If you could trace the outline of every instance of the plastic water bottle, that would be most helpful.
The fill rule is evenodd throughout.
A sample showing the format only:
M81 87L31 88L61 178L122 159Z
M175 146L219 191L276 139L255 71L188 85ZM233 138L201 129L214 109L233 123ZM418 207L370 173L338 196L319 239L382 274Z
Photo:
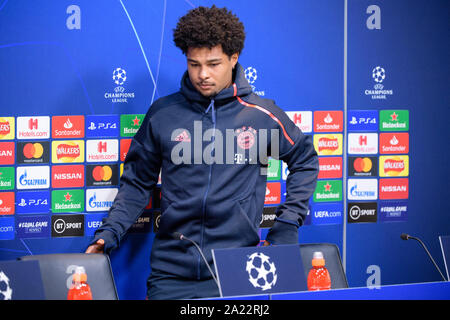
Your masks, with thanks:
M92 295L90 287L87 282L87 275L85 270L83 266L78 266L75 270L72 280L72 284L68 292L67 300L92 300Z
M325 267L325 260L322 252L314 252L312 262L312 267L308 275L307 282L308 290L310 291L327 290L331 288L331 281L330 276L328 271Z

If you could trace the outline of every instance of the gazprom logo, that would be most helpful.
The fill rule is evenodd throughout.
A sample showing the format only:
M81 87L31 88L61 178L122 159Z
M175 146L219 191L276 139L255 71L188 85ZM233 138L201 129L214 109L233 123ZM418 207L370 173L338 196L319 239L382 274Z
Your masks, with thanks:
M88 189L86 192L86 198L88 199L87 204L87 211L108 211L112 205L115 197L118 191L118 188L106 188L102 189Z
M35 166L31 167L17 167L17 179L18 183L17 188L20 189L36 189L49 188L49 175L50 171L49 166Z

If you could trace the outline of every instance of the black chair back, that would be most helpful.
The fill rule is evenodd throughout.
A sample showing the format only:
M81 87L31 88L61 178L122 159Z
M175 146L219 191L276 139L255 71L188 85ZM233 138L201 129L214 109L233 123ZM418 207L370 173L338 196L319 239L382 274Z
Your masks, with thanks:
M72 276L77 266L84 266L87 276L87 282L91 288L92 294L94 300L118 300L118 296L111 267L109 257L103 254L68 253L69 254L49 254L24 256L18 259L25 261L30 261L35 260L39 261L40 268L45 294L47 300L66 300L68 291L72 281Z
M311 244L300 244L300 249L305 272L307 277L310 270L312 266L311 262L314 252L318 251L322 251L325 261L325 266L328 270L330 275L331 281L331 289L348 288L348 284L346 276L342 265L342 261L340 256L339 249L336 244L324 243L315 243Z

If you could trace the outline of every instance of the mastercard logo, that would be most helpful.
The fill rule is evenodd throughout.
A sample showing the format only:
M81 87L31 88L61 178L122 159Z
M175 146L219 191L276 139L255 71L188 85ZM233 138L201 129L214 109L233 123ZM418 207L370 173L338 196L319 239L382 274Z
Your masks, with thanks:
M41 143L27 143L23 148L23 154L25 158L30 159L35 158L33 159L38 159L42 157L44 150L44 149Z
M111 167L109 166L97 166L93 169L92 173L93 179L98 182L103 181L109 181L111 178L113 173Z
M357 172L370 172L370 169L371 171L373 165L371 159L366 157L362 158L356 158L353 163L354 170Z

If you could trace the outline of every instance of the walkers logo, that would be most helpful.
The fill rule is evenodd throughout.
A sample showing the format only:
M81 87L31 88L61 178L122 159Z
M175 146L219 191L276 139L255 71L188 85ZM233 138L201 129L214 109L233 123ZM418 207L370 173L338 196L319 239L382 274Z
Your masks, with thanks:
M342 178L342 158L340 157L319 157L319 172L318 179L327 179Z
M132 139L121 139L120 142L120 161L125 161L126 156L130 147Z
M378 151L378 133L348 133L348 154L376 154Z
M318 155L342 155L342 134L315 134L313 138L315 150L317 151Z
M281 184L277 182L266 183L266 189L265 200L264 204L266 205L275 204L279 204L281 200Z
M50 191L27 191L23 192L16 192L16 203L17 201L16 209L16 213L20 214L41 213L48 213L50 210Z
M15 121L14 117L0 117L0 140L13 140L15 136Z
M343 215L343 207L342 203L329 203L325 204L317 204L313 205L311 210L312 214L312 224L316 225L335 224L341 224Z
M377 222L377 202L370 202L352 203L348 202L348 212L347 223L372 223Z
M15 186L15 176L14 167L0 167L0 190L13 190Z
M15 236L15 227L14 229L15 223L15 218L13 217L2 217L0 220L0 240L13 240Z
M81 214L68 214L66 215L52 215L51 220L52 229L51 232L52 237L75 237L84 235L84 221L85 215Z
M50 143L47 141L40 142L17 142L17 163L24 164L49 163L50 159Z
M409 131L409 110L380 110L380 131Z
M274 180L280 180L281 176L281 171L280 160L272 159L274 158L269 158L268 162L267 175L267 180L271 181Z
M142 124L145 114L125 114L120 116L120 136L125 137L132 137L135 135Z
M52 141L52 163L79 163L84 162L84 140L67 140L65 141Z
M378 162L377 157L349 157L348 160L349 165L348 168L348 175L350 176L365 177L378 176Z
M393 178L389 179L379 179L380 189L380 199L384 200L395 199L407 199L409 192L409 187L408 178Z
M366 89L365 91L365 95L368 96L372 96L370 97L374 100L384 99L387 99L387 96L393 95L393 90L391 89L385 89L383 84L382 84L386 78L386 72L384 68L380 66L378 66L372 69L372 78L375 83L374 88L372 89Z
M50 187L50 166L21 166L17 167L16 176L17 189L46 189Z
M15 193L13 192L0 192L0 215L13 215L15 212Z
M404 154L409 152L409 133L401 133L397 132L395 133L380 133L380 154Z
M66 165L64 166L52 166L52 188L57 188L84 187L84 165Z
M386 222L395 221L406 221L407 219L408 204L407 201L389 201L387 202L380 202L380 221Z
M41 116L37 117L17 117L17 139L50 139L50 117L46 116Z
M348 200L376 200L378 197L378 183L377 179L348 179Z
M0 142L0 165L7 165L14 164L15 160L15 143L13 142Z
M105 213L97 214L92 213L90 214L85 215L85 236L94 236L95 231L102 225L102 220L108 216Z
M16 226L17 238L43 238L50 237L51 224L51 220L49 216L32 216L20 217L20 216L16 218Z
M317 180L317 185L314 193L313 200L316 202L342 201L342 180Z
M86 156L86 162L114 162L118 161L119 157L118 148L118 140L114 139L104 140L87 140L86 151L87 155Z
M85 134L84 133L84 116L52 116L52 138L56 139L67 138L83 138Z
M312 132L312 112L310 111L287 111L286 113L291 120L293 121L296 126L300 128L300 129L303 133L307 133Z
M127 79L127 73L124 69L120 68L116 68L113 72L112 77L113 82L117 85L114 89L114 93L105 92L104 97L105 99L109 99L113 103L129 103L128 99L132 99L136 97L134 92L127 92L123 86Z
M380 156L380 177L387 177L408 176L409 174L409 156Z
M339 132L343 131L343 111L314 111L314 132Z
M119 120L119 115L86 115L86 137L90 138L99 137L115 137L119 136L119 127L120 129Z
M118 165L86 165L86 182L87 186L109 186L118 184Z
M84 212L84 194L83 190L79 189L72 190L52 190L52 213L69 212Z
M366 132L373 131L378 131L378 111L374 110L352 110L348 112L348 131L362 131Z
M118 189L116 188L106 188L102 189L86 189L86 211L108 211L112 205L116 195L117 195Z

